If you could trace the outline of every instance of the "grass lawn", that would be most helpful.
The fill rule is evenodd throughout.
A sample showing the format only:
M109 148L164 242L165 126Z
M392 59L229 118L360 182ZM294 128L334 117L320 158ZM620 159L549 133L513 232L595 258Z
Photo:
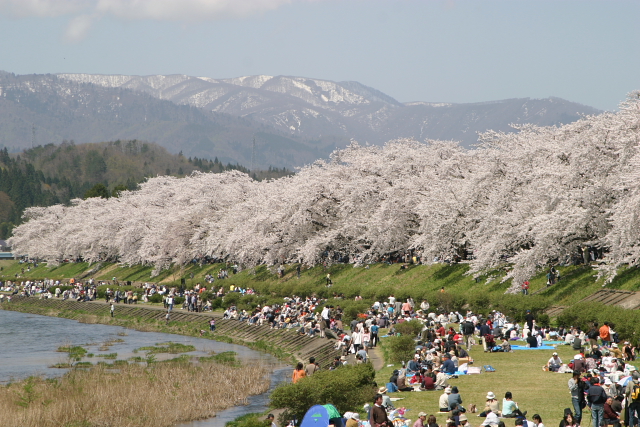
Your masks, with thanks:
M554 350L517 350L511 353L484 353L481 345L473 347L470 353L474 361L473 366L493 365L497 372L461 376L457 379L449 380L450 386L458 386L465 409L472 403L478 407L478 414L483 409L487 392L493 391L501 405L505 392L510 391L522 411L528 411L527 418L530 419L536 413L540 414L545 425L553 427L561 420L565 408L573 408L567 384L572 375L541 371ZM388 394L391 398L400 397L405 398L393 403L397 407L405 407L410 409L405 417L415 420L420 411L436 415L438 424L444 425L447 414L438 414L438 400L443 391L423 391L421 392L400 392ZM399 365L386 367L377 372L376 381L379 386L386 384L394 369L398 369ZM558 346L557 352L564 363L568 363L575 353L570 346ZM474 427L478 427L485 419L468 412L469 424ZM514 419L503 419L507 427L514 426ZM590 412L586 412L583 417L590 417ZM585 419L584 425L588 425L589 421ZM381 338L383 347L385 338Z

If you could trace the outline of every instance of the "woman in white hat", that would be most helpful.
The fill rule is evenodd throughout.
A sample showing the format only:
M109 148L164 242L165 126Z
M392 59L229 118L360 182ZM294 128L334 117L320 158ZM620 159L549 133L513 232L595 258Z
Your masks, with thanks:
M447 386L444 390L444 393L440 396L439 401L439 412L448 412L450 411L449 400L449 396L451 393L451 388Z
M482 412L478 416L482 417L486 417L489 412L492 412L498 416L500 415L499 401L497 400L495 394L490 391L487 393L485 406Z

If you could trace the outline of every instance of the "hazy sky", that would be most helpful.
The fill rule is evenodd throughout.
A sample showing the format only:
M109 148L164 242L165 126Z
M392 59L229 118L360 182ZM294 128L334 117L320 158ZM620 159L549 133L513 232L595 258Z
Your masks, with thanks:
M507 1L249 0L0 0L0 69L19 74L39 73L162 74L181 74L222 78L261 74L302 76L337 81L354 80L375 88L401 101L475 102L520 97L541 98L555 96L612 111L630 90L640 89L640 1Z

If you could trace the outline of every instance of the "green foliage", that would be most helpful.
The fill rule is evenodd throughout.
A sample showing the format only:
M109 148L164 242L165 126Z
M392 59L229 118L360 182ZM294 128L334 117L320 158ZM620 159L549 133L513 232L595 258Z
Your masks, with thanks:
M149 346L141 347L136 351L146 351L150 353L166 353L173 354L191 352L196 350L193 345L185 345L185 344L169 342L170 343L162 343L155 346Z
M349 300L342 300L337 304L330 304L333 305L339 305L343 310L343 323L347 324L357 317L357 315L361 313L365 313L371 306L371 302L366 301L362 300L357 301ZM318 308L321 309L321 307Z
M39 393L36 390L35 377L29 377L24 383L21 391L15 391L17 397L16 404L26 409L40 397Z
M357 364L343 367L332 371L320 371L309 377L304 378L295 384L288 384L279 386L272 392L270 404L271 408L286 408L281 417L281 421L294 418L301 419L309 408L316 404L333 404L340 413L360 409L364 403L371 400L375 393L374 382L375 372L371 364Z
M227 422L224 427L270 427L271 423L263 414L257 413L249 413L241 416L232 421Z
M407 361L412 359L415 352L415 342L413 336L405 335L390 337L386 339L384 345L388 352L388 359L393 363L399 363L403 361Z
M402 335L406 335L412 338L416 336L422 331L424 324L418 320L411 320L411 321L399 323L395 325L395 330Z
M631 341L634 346L640 344L640 311L634 310L626 310L616 306L611 306L596 302L589 301L576 304L565 309L557 318L557 324L564 326L571 326L578 327L585 331L589 329L592 323L596 322L601 326L604 322L608 322L618 334L619 336Z
M107 199L110 195L108 190L106 186L101 183L97 183L99 184L96 184L86 192L85 191L84 198L88 198L99 197Z

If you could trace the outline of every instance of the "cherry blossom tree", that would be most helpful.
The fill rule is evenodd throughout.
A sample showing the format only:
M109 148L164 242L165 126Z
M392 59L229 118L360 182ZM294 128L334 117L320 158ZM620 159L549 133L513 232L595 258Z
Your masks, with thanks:
M147 180L137 191L122 192L119 198L74 200L71 205L27 209L24 223L15 229L10 242L16 252L55 262L79 256L91 261L108 258L131 264L151 264L158 270L207 255L249 265L297 262L316 264L341 253L355 263L374 261L387 254L412 250L422 253L422 262L451 260L471 254L470 272L476 276L507 265L514 292L522 282L552 263L567 262L585 245L606 249L606 274L612 275L622 265L637 265L640 254L640 182L639 169L640 97L632 92L617 112L586 117L568 125L544 127L519 124L512 133L488 132L480 135L478 147L467 151L454 142L401 140L391 141L382 147L353 144L332 154L331 158L301 168L296 175L258 183L238 171L219 174L197 173L185 178L158 177Z

